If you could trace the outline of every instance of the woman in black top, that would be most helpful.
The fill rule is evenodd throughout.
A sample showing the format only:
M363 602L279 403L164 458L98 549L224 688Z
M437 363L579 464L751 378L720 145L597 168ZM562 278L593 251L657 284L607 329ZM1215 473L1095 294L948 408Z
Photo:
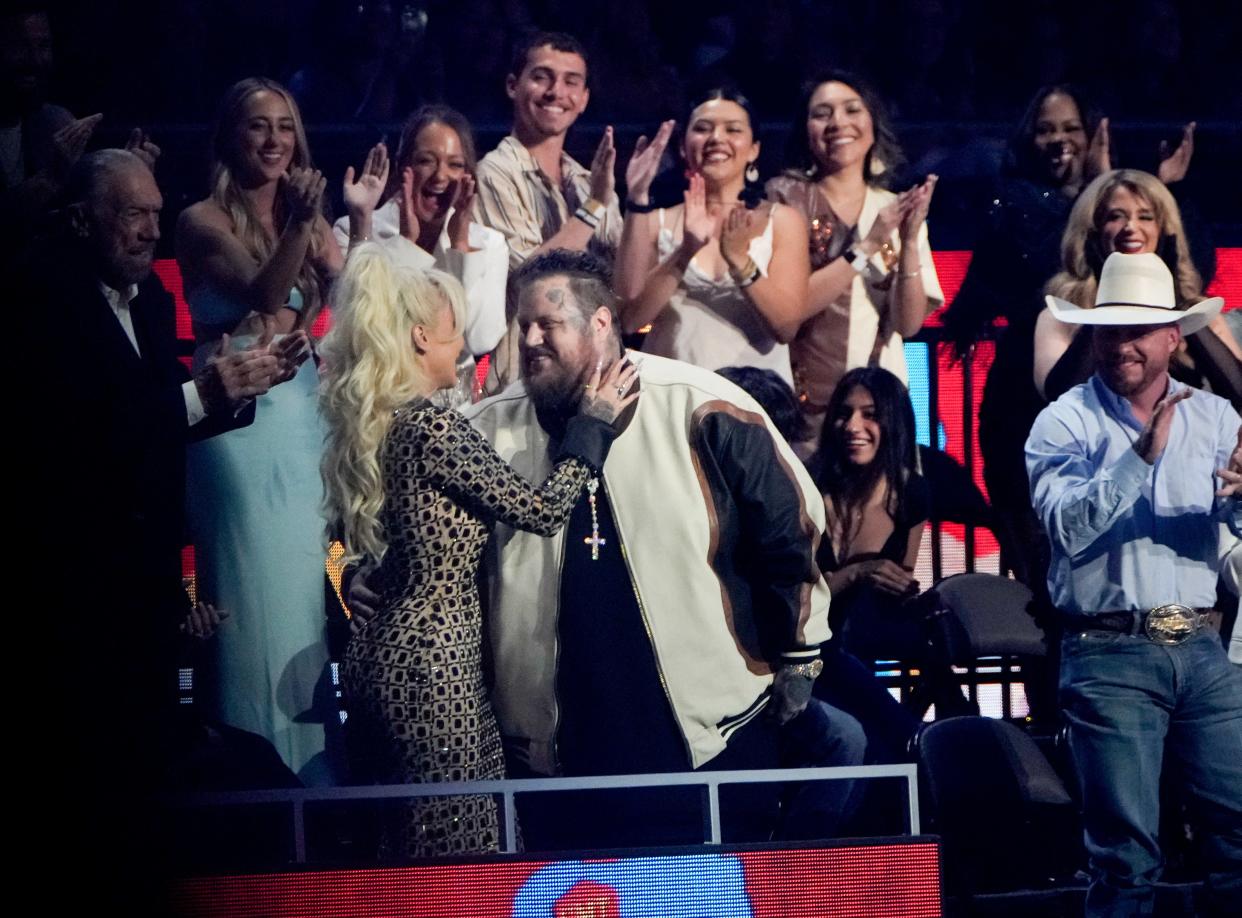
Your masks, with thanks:
M816 468L817 480L824 497L829 537L821 543L819 561L833 595L832 627L850 649L863 655L903 654L896 648L906 646L899 618L885 622L900 605L918 594L919 586L913 575L928 509L927 485L917 472L913 409L905 387L896 376L880 368L858 368L847 373L831 397Z
M970 711L947 666L930 656L929 614L938 602L934 590L923 593L913 575L929 510L928 488L917 470L914 414L907 390L897 377L883 368L869 367L848 371L830 398L825 428L811 469L824 496L828 537L821 543L818 560L833 595L830 618L834 638L824 647L826 666L815 690L827 701L842 706L862 722L870 738L877 725L874 720L833 693L833 655L871 660L896 659L916 664L924 675L922 684L906 700L907 708L918 717L930 703L936 703L938 715ZM890 713L882 710L889 728L898 728Z
M1035 418L1046 403L1033 382L1036 320L1043 308L1044 285L1061 269L1060 244L1076 199L1093 178L1111 169L1109 123L1077 87L1062 84L1042 87L1034 94L1011 140L1007 162L980 227L968 273L957 296L943 317L945 330L959 357L965 358L995 318L1005 318L1008 327L999 335L979 414L979 440L989 498L994 510L1003 564L1046 605L1048 550L1044 532L1031 509L1023 446ZM1185 177L1193 151L1194 122L1184 128L1182 142L1167 155L1164 147L1156 171L1161 182L1171 186ZM1196 228L1197 268L1208 279L1214 271L1211 245Z
M1042 531L1031 510L1023 448L1032 423L1045 404L1032 382L1035 319L1043 308L1042 287L1060 268L1059 245L1073 203L1090 176L1108 169L1107 124L1082 93L1070 86L1042 87L1031 100L1010 143L1008 162L991 199L965 281L944 317L945 329L959 357L966 357L994 319L1005 318L1007 326L998 339L995 357L986 381L979 418L979 441L988 493L995 512L1004 565L1038 594L1046 593L1047 552Z

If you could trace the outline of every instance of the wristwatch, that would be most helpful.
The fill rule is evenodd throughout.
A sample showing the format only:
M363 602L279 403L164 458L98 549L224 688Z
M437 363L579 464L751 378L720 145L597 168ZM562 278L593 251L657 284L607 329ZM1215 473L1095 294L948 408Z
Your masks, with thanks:
M606 205L593 198L589 198L575 210L573 216L587 225L594 231L599 225L606 214L607 209Z
M822 658L816 658L808 662L787 664L781 668L812 680L816 679L822 672L824 664Z
M845 250L842 254L856 272L862 274L866 269L868 264L868 260L867 256L851 248Z

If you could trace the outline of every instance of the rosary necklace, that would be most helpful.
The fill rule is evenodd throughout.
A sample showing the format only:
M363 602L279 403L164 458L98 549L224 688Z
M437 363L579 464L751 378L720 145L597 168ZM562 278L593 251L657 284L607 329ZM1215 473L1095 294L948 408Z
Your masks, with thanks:
M592 527L592 534L588 537L584 538L583 543L591 546L591 557L593 561L599 560L599 547L606 544L606 539L600 537L599 530L596 497L599 486L599 480L593 477L587 482L588 499L591 513Z

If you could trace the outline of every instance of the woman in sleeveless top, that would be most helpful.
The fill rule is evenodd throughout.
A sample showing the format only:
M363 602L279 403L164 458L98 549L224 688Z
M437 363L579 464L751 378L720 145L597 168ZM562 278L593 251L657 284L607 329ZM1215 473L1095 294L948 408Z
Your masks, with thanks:
M500 732L487 697L482 668L481 612L476 580L481 554L495 521L550 536L566 522L587 483L601 469L614 434L612 420L638 396L628 394L637 372L626 360L595 374L559 448L555 469L540 487L514 472L459 412L430 403L435 390L454 386L466 315L462 287L446 273L399 264L375 242L356 246L336 289L337 322L324 340L325 378L322 403L329 433L323 471L329 516L342 529L348 557L380 562L368 584L379 596L376 612L352 637L342 665L352 744L365 778L385 783L465 781L505 777ZM381 843L384 857L423 857L499 850L500 830L495 798L486 795L412 800L388 811Z
M338 763L325 751L330 733L339 726L325 640L323 495L318 470L324 437L318 411L316 363L307 359L294 377L258 400L253 424L192 446L187 453L188 501L200 595L231 613L214 638L212 657L197 694L215 719L266 737L304 783L335 783ZM211 194L181 214L176 240L200 361L223 347L241 347L263 333L303 342L321 304L326 281L341 267L341 253L322 214L323 176L312 166L297 106L283 87L262 78L238 82L225 96L215 134Z
M672 126L666 123L650 145L642 138L627 170L628 207L618 259L617 286L622 299L621 320L627 333L650 327L643 349L715 370L727 366L753 366L772 370L792 383L787 342L805 318L807 263L805 223L792 209L766 203L750 210L745 199L748 180L757 181L756 161L759 153L755 121L744 96L714 89L691 112L682 149L691 177L682 205L653 212L647 197Z
M768 197L799 209L810 225L809 317L790 344L797 393L807 422L807 440L799 446L804 455L813 449L824 421L828 399L846 370L860 366L882 366L907 383L903 339L917 333L928 314L943 302L928 242L925 220L937 177L898 195L883 188L903 159L878 97L855 75L833 71L809 84L804 100L805 129L791 132L788 171L768 183Z

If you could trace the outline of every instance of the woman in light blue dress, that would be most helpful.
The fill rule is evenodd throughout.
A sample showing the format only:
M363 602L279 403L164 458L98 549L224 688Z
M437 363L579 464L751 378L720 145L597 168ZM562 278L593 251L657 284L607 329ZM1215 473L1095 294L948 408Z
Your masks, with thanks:
M317 407L318 372L314 360L305 360L290 379L257 400L253 424L193 446L188 453L188 507L194 542L200 595L231 614L216 636L213 658L198 691L210 717L266 737L304 784L334 783L337 759L324 748L339 726L325 640L324 577L326 551L319 466L324 434ZM211 195L183 211L177 224L177 252L194 325L197 362L224 348L245 347L263 335L304 339L323 300L327 282L341 267L341 254L321 210L325 179L311 164L297 105L282 86L263 79L246 79L234 86L224 99L215 135Z

